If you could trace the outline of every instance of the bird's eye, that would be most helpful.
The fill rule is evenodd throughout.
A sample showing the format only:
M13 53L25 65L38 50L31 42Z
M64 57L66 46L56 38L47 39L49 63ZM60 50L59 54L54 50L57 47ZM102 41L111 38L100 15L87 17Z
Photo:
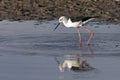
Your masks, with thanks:
M60 19L61 22L63 19Z

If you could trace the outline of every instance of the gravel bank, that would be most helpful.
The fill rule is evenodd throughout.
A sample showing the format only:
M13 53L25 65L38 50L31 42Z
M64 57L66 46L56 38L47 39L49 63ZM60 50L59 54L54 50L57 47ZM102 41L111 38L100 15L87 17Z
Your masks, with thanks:
M63 15L70 17L83 16L99 16L101 20L108 21L116 22L120 22L120 0L0 0L0 18L1 20L5 19L20 20L31 20L35 19L37 20L42 19L46 19L48 20L57 18Z

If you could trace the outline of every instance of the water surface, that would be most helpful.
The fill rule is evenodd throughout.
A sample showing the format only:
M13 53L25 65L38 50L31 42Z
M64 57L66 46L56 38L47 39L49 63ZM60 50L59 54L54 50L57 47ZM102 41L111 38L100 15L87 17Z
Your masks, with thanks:
M76 29L72 28L69 29L64 27L61 25L56 31L52 31L57 23L57 21L21 21L23 22L13 21L13 22L4 20L6 21L0 21L0 74L0 79L3 80L42 80L40 79L47 80L81 80L111 80L115 79L115 80L120 78L119 73L120 75L120 71L119 69L120 65L119 61L120 53L120 29L119 24L107 24L99 22L92 22L87 25L86 26L90 29L95 32L95 35L89 47L86 44L87 40L89 36L89 33L87 33L83 30L81 30L83 41L83 46L81 50L79 50L78 37L76 31ZM86 59L89 64L95 68L95 70L90 71L76 72L68 70L64 72L60 72L58 66L57 62L55 60L55 56L61 63L67 58L64 56L69 55L75 55L77 54L80 53L82 59ZM93 52L90 51L92 50Z

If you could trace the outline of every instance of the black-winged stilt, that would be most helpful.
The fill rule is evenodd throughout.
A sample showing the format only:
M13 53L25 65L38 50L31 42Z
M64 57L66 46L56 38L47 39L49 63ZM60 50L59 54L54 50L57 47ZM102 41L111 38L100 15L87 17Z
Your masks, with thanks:
M92 38L93 38L94 34L94 32L90 30L86 27L84 25L90 21L96 18L94 17L79 17L75 19L78 21L74 21L69 18L65 17L66 16L61 16L59 19L59 23L58 24L55 28L54 31L57 29L61 22L62 23L63 23L65 27L70 28L70 27L77 28L77 31L80 43L80 47L82 47L82 39L80 33L80 29L82 28L86 30L86 31L90 33L90 36L87 42L87 45L89 45Z

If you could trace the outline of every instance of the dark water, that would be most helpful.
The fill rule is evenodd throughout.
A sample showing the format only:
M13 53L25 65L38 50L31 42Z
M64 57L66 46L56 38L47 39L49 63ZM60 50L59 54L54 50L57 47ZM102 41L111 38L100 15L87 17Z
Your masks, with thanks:
M90 46L87 46L86 43L89 36L89 34L84 32L84 30L82 30L83 44L83 46L81 50L79 50L78 37L76 33L76 29L69 29L65 28L61 25L63 27L59 27L58 30L54 31L53 30L57 22L55 21L47 21L43 22L33 21L14 22L6 21L1 21L0 24L0 79L3 80L51 80L81 80L113 80L113 79L117 80L120 78L119 73L120 75L120 68L119 70L120 65L119 60L120 62L119 56L120 58L120 39L119 34L120 36L120 29L119 24L106 24L97 22L91 23L86 26L91 27L91 28L95 33L94 39L92 41ZM64 72L61 73L59 70L58 65L54 58L57 57L60 62L64 62L66 55L75 55L79 53L79 51L81 51L80 53L82 58L84 59L85 58L89 64L95 68L95 70L82 72L75 72L68 70Z

